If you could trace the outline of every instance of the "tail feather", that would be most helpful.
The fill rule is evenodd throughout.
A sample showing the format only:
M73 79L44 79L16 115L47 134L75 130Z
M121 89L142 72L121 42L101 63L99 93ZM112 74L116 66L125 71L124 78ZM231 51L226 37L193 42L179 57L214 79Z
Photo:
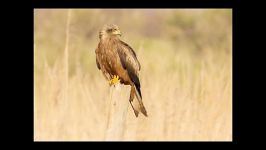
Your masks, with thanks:
M142 101L142 96L140 88L140 83L138 75L133 71L132 70L132 69L127 68L129 76L133 83L134 84L130 85L134 87L134 92L139 103L140 109L140 110L146 117L148 116L145 108Z
M140 86L136 86L134 85L136 97L139 103L140 109L141 112L147 117L148 117L147 112L144 106L142 101L142 97L140 89Z
M129 101L133 110L136 117L138 117L139 111L136 109L134 107L132 103L135 96L135 92L133 91L135 91L133 87L131 87L131 89Z

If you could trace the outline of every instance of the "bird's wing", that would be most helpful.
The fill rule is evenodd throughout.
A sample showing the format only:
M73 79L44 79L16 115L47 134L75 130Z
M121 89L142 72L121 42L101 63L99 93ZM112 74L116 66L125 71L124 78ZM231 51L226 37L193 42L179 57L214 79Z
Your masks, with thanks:
M128 74L130 78L134 84L137 90L137 92L140 97L141 98L140 83L138 75L138 71L140 70L140 65L139 61L138 61L135 53L132 48L125 43L121 41L121 44L119 45L117 50L118 52L121 63L124 69L127 70Z
M122 41L119 42L121 43L118 48L118 53L122 64L125 70L126 69L134 69L135 71L135 72L140 70L141 67L139 62L136 56L136 53L134 51L129 45Z

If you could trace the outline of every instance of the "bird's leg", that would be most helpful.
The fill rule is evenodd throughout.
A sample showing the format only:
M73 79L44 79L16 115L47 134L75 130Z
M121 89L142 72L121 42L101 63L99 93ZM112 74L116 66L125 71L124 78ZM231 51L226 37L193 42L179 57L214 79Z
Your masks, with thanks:
M135 116L138 117L138 113L140 113L136 110L135 110L132 104L132 102L134 98L134 89L135 88L131 87L130 97L129 101L132 107L132 108L134 111Z
M115 85L119 83L120 83L120 79L118 75L113 75L115 76L112 76L111 80L109 82L110 85Z

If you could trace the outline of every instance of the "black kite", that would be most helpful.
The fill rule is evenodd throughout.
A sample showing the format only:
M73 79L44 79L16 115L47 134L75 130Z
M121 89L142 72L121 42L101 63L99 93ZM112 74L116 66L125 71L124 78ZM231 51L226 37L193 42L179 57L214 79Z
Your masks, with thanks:
M112 81L118 75L121 84L130 85L131 89L129 101L134 111L136 118L138 115L139 111L133 107L132 102L135 96L139 102L140 110L147 118L147 113L142 101L142 97L140 87L140 83L138 73L141 67L139 62L133 49L127 44L119 39L119 36L121 36L121 33L117 25L111 24L109 25L105 25L99 33L100 41L96 50L95 49L97 67L101 70L104 76L108 81Z

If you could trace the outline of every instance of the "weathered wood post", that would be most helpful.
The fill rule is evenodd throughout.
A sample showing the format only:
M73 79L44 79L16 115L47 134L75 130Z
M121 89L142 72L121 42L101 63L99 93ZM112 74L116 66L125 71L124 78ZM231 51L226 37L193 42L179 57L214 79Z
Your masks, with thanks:
M119 82L118 84L114 85L111 86L109 95L109 99L110 103L108 107L109 107L108 119L106 132L105 136L105 140L108 141L112 141L121 140L123 139L123 135L125 130L125 126L127 114L129 103L130 90L130 86L120 84Z

